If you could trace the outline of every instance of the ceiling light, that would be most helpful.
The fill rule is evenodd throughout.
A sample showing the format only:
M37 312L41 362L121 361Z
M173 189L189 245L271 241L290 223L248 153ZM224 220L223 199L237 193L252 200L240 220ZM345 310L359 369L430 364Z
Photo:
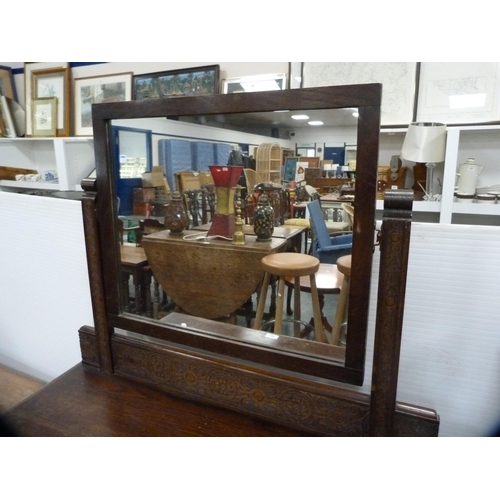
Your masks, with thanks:
M309 116L305 115L292 115L292 118L296 120L305 120L309 119Z
M352 116L357 117L359 117L359 113L358 111L354 111L352 114Z
M321 121L309 121L308 123L309 125L318 126L323 125L323 122Z

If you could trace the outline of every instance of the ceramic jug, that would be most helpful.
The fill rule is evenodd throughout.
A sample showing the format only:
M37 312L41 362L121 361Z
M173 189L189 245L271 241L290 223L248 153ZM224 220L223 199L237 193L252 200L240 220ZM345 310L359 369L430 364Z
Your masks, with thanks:
M468 158L466 162L460 165L459 165L457 174L457 184L455 188L455 192L462 194L471 195L475 195L476 193L477 182L479 174L481 173L484 167L479 165L475 162L474 158Z

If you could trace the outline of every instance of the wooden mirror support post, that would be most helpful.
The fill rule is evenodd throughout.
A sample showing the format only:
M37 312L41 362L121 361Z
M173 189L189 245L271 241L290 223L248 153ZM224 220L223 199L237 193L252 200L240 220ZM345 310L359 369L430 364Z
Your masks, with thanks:
M369 432L371 436L394 436L394 418L396 407L396 397L403 318L411 227L413 190L386 190L384 196L384 204L383 221L380 236L380 268L378 288L377 310L371 392Z

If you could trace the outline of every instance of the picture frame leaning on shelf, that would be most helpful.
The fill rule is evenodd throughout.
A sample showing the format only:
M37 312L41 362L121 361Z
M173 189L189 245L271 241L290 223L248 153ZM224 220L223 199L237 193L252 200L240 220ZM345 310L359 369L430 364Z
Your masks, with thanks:
M32 77L33 72L42 71L40 70L61 69L68 68L69 72L69 62L30 62L24 64L25 86L25 101L26 119L25 136L32 136L32 115L31 111L32 89L33 78Z
M70 72L69 68L54 68L52 69L44 69L32 72L32 104L31 109L27 111L31 113L33 119L34 105L35 100L49 98L57 98L56 136L65 137L70 136Z
M0 66L0 96L8 97L17 101L17 94L14 82L12 68L5 66Z
M42 98L38 98L32 99L32 119L33 137L55 137L57 133L58 116L57 112L58 104L58 99L55 97L46 97Z

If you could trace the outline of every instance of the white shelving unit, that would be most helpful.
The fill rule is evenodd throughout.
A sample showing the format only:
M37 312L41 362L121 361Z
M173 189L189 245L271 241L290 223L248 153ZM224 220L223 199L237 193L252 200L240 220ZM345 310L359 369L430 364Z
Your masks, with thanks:
M0 162L1 166L34 169L44 178L45 170L56 170L58 175L58 181L43 182L0 180L0 189L9 190L17 188L59 190L63 191L70 190L79 190L81 180L87 176L95 167L93 137L67 137L63 138L26 138L0 139Z
M500 216L500 204L458 203L454 201L454 191L458 166L463 163L469 158L474 158L478 164L483 165L484 169L479 177L477 188L500 184L500 125L472 125L468 126L448 126L445 162L435 168L434 179L436 183L438 178L442 184L442 202L415 201L413 205L414 212L439 218L435 221L443 224L458 223L500 225L500 218L496 221L489 216ZM381 131L379 165L389 165L390 159L392 155L400 154L406 131L405 127L400 129L385 129ZM411 187L413 181L412 170L412 163L403 161L403 165L409 167L406 183L406 187ZM383 201L377 201L377 210L383 210Z

